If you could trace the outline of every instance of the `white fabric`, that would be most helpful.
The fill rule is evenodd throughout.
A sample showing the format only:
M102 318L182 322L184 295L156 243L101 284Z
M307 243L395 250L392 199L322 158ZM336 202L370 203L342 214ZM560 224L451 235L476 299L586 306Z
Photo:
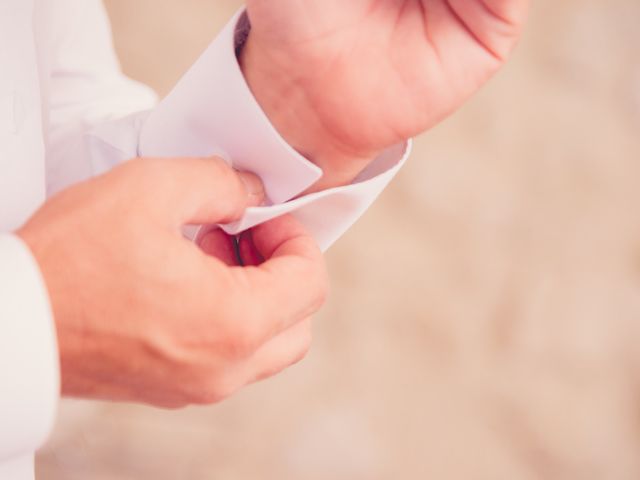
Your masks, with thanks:
M121 75L112 46L106 14L99 0L1 0L0 11L0 249L0 480L24 480L33 478L32 454L45 440L54 418L59 390L59 371L54 327L46 291L36 263L23 243L12 234L43 202L48 195L137 155L201 155L222 154L237 167L261 174L273 205L252 209L239 224L225 227L233 233L291 210L313 233L325 249L362 214L399 168L409 150L403 146L394 147L374 162L353 185L324 191L283 203L299 195L323 173L288 146L272 127L247 88L234 55L234 19L169 96L157 106L153 91Z
M322 175L322 171L289 146L269 122L252 95L245 81L235 56L235 28L242 13L238 13L230 22L168 96L152 112L139 114L95 128L87 138L86 146L91 152L83 157L93 160L93 172L107 171L116 162L123 161L136 155L152 157L165 156L207 156L215 154L224 157L238 169L256 172L263 179L269 199L274 205L249 209L243 220L224 228L229 233L236 233L286 213L291 213L304 223L308 230L313 233L320 247L325 250L360 217L394 176L409 154L410 145L399 145L390 149L374 161L351 186L330 189L290 201L316 182ZM123 135L122 131L129 131L131 135ZM192 92L208 92L196 95Z
M34 455L30 454L22 457L11 458L0 464L0 479L7 480L11 479L16 480L30 479L34 478Z
M2 269L0 276L0 316L2 323L0 330L0 374L2 393L0 397L0 452L7 457L22 456L29 453L35 445L44 441L53 422L59 387L55 334L46 289L34 260L25 245L12 235L0 235L0 265Z

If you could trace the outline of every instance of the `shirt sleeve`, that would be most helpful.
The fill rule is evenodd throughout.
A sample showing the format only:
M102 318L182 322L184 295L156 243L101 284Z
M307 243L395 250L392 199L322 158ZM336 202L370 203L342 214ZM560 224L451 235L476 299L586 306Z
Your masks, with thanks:
M9 459L15 459L32 453L44 442L53 424L59 393L59 371L56 338L47 292L38 267L29 250L18 237L7 234L0 234L0 350L2 357L0 364L0 383L2 390L0 397L0 464Z
M84 20L69 43L68 53L60 53L54 68L52 145L54 171L49 186L50 193L74 181L107 171L118 163L137 156L221 156L236 168L254 172L262 178L269 200L268 206L249 209L242 221L223 227L230 233L236 233L285 213L295 215L314 236L322 248L326 249L360 217L395 175L409 154L410 143L395 146L382 154L350 185L299 197L323 175L320 169L289 146L272 125L252 94L244 78L236 57L236 48L242 32L238 26L244 19L244 12L238 12L166 98L156 105L140 112L136 109L154 101L148 89L127 79L121 74L114 56L106 17L98 0L64 0L92 13L75 16ZM85 45L80 51L70 48L77 44ZM100 35L96 40L96 24ZM122 118L108 122L114 116ZM86 73L87 65L93 67Z
M49 106L47 132L47 194L51 195L71 185L103 171L106 163L110 166L136 155L140 121L157 103L157 96L150 88L123 75L114 50L108 17L101 0L56 0L50 11L51 20L48 34L47 57L50 81L42 89ZM111 148L100 149L96 144L101 142L91 133L102 125L113 125L115 137ZM98 159L94 154L97 150L100 154ZM124 151L116 150L120 146ZM96 161L102 162L98 167Z

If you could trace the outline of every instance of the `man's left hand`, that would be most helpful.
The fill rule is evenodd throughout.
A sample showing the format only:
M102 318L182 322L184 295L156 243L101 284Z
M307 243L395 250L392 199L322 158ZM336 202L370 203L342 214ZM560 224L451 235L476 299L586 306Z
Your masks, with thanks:
M248 82L259 102L276 127L288 142L325 170L325 176L314 189L348 183L381 151L430 128L454 111L488 79L506 60L518 39L528 8L527 0L247 0L248 12L253 27L240 60Z

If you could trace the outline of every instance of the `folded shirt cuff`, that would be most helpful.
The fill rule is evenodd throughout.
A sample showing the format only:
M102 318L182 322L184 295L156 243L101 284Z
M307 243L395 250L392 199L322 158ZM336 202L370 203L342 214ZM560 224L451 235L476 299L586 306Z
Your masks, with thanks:
M238 25L243 16L243 11L237 13L172 91L146 119L141 130L139 140L139 153L143 156L188 156L203 157L217 155L228 160L236 169L254 172L262 178L269 199L274 203L284 202L300 194L322 177L322 170L301 155L286 142L271 123L253 95L242 72L236 56L236 33Z
M221 226L228 234L236 234L285 214L291 214L304 224L308 231L314 238L324 252L360 218L393 179L410 155L413 143L410 141L405 144L400 144L387 150L373 161L351 184L328 189L302 196L285 203L266 206L248 208L243 218L239 222Z
M244 11L239 11L164 100L153 110L137 114L113 123L102 125L90 134L88 141L95 170L99 174L116 163L134 156L159 157L198 157L221 156L237 169L256 173L263 181L269 202L267 206L249 209L242 220L223 227L229 233L237 233L289 212L299 218L315 237L322 248L326 250L371 205L404 163L411 149L411 141L389 148L371 163L352 184L307 195L299 196L322 177L323 171L289 145L270 122L248 86L236 56L237 49L246 37L248 25Z

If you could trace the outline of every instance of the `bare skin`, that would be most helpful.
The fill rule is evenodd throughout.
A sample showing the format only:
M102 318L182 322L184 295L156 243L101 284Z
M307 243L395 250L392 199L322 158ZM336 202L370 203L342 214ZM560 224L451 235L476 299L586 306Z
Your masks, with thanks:
M315 243L293 219L284 217L254 229L250 243L242 242L248 258L260 259L247 268L236 267L223 249L202 238L204 251L182 237L180 227L190 223L223 223L239 218L247 206L261 203L263 196L262 184L255 176L236 173L218 159L168 159L160 160L134 160L105 175L71 188L49 201L18 233L36 256L48 288L56 322L61 362L63 395L79 397L141 402L162 407L169 407L218 402L246 384L274 374L302 358L310 345L310 317L321 305L326 294L326 276L322 257Z
M256 97L275 125L290 143L325 170L325 175L313 190L350 182L380 151L429 129L459 107L504 64L519 38L528 8L527 0L247 0L252 29L242 55L242 62L246 77Z
M208 232L194 244L182 238L179 228L188 223L215 224L239 219L247 206L262 202L262 186L254 176L237 174L217 159L136 160L65 191L47 203L19 232L39 263L49 291L57 327L64 395L139 402L165 407L218 402L246 384L273 375L300 359L310 346L310 316L321 306L327 291L324 263L314 242L296 221L287 216L256 228L240 237L240 249L245 266L239 266L229 238L219 231ZM529 0L247 0L248 11L253 27L240 59L246 78L261 106L284 138L324 169L324 176L312 190L348 183L384 149L425 131L455 110L490 78L507 59L519 36Z

